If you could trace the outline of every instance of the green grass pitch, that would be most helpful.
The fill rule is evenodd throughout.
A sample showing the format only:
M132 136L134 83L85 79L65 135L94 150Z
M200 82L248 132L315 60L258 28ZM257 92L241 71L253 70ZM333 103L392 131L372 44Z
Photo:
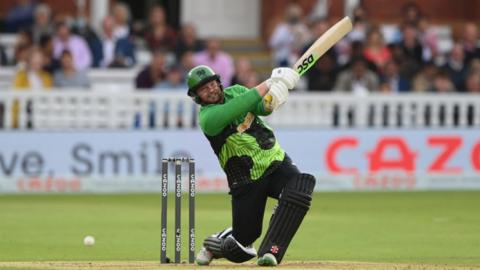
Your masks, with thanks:
M290 247L284 260L334 260L470 266L480 266L480 191L465 192L446 192L373 192L351 193L316 193L310 211ZM133 194L129 195L0 195L0 261L73 261L158 260L160 235L160 194ZM197 194L196 200L197 204L196 214L197 250L206 236L230 225L230 200L227 195L213 194ZM169 232L168 247L169 257L173 257L173 243L174 207L173 194L169 195ZM187 256L187 241L188 203L186 193L183 200L183 259ZM96 244L92 247L83 247L83 238L86 234L95 236ZM264 223L265 231L274 201L267 206ZM257 239L256 248L261 243Z

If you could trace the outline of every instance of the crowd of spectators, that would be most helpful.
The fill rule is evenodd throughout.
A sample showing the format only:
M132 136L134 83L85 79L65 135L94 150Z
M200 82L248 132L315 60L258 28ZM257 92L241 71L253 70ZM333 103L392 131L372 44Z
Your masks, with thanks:
M6 18L7 29L17 34L12 57L8 58L4 47L0 46L0 64L14 66L16 71L12 83L13 89L24 89L75 88L89 88L91 84L87 74L93 68L100 69L123 68L136 72L140 70L133 83L138 90L159 89L184 90L186 86L185 77L188 70L199 64L209 64L223 76L224 85L229 85L234 73L234 63L232 57L220 49L220 40L214 38L204 41L197 38L195 26L191 24L184 24L178 31L167 24L165 9L158 5L151 7L146 23L140 26L132 24L129 7L121 2L115 3L110 13L102 19L101 26L98 32L91 26L83 10L78 10L76 15L56 14L47 4L43 3L34 5L32 1L18 1L18 5L9 12ZM139 66L136 58L138 51L150 52L150 63L144 67Z
M453 45L450 50L441 52L440 47L440 38L416 4L410 3L403 8L403 21L390 32L388 39L382 28L369 22L367 13L360 5L353 10L353 31L337 45L326 53L306 75L307 81L304 87L310 91L346 91L361 95L371 92L479 92L480 87L479 80L480 50L478 26L475 22L464 23L460 38L450 41ZM293 4L286 9L284 20L274 30L269 42L277 66L291 66L295 61L312 43L315 39L326 31L331 25L329 21L322 18L307 20L299 6Z
M17 33L13 57L8 59L0 43L0 65L15 65L17 72L12 83L14 88L48 89L52 87L61 88L87 88L91 85L87 73L90 68L109 69L138 67L137 51L142 50L151 52L151 61L147 66L139 68L133 84L140 90L186 89L185 77L189 69L198 64L210 65L221 76L224 86L238 83L253 87L262 79L252 66L250 59L241 57L234 61L231 55L221 49L221 41L215 37L204 41L197 37L195 25L186 23L177 30L168 25L164 8L160 6L150 7L147 21L142 24L133 24L128 6L121 2L115 3L110 12L102 21L99 31L95 30L89 23L84 10L80 9L73 15L58 14L47 4L34 4L30 1L24 0L14 9L10 10L6 18L8 29ZM352 32L318 61L314 67L306 74L304 84L297 88L312 91L346 91L361 95L376 91L387 92L455 92L480 92L480 54L478 26L473 22L464 24L461 38L453 41L451 50L445 53L439 50L439 39L428 20L414 4L405 6L403 20L387 40L382 29L369 21L365 10L360 6L355 9L352 16L354 25ZM275 66L291 66L313 41L331 26L331 22L324 18L314 18L304 15L299 5L293 4L286 8L284 20L276 26L268 41L272 54L272 61Z

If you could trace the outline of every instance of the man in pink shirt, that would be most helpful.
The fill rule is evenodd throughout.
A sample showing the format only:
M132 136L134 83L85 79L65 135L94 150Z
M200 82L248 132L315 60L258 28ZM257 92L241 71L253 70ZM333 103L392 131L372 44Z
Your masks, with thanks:
M90 50L87 44L83 38L79 36L71 34L68 25L64 22L60 22L57 26L57 30L56 35L54 39L54 58L59 59L63 51L67 50L71 52L73 57L74 66L77 71L82 71L86 69L91 66L92 58Z
M207 41L207 45L205 50L195 54L194 59L196 65L205 65L211 67L222 79L222 84L226 87L230 85L232 78L234 74L234 66L232 58L230 55L220 50L220 42L217 38L212 38Z

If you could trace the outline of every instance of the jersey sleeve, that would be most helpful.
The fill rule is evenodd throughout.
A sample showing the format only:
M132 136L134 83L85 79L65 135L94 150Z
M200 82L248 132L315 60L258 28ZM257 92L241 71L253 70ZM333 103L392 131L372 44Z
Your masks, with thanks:
M257 91L250 91L243 87L233 87L230 89L226 89L226 95L230 93L233 97L223 104L216 104L203 107L200 112L199 119L200 126L203 132L209 136L213 136L218 134L235 119L248 112L257 110L258 104L261 103L262 98Z
M260 99L258 103L251 112L256 115L261 116L266 116L271 114L271 111L266 110L264 106L264 98ZM254 88L250 89L243 86L237 85L235 86L237 87L232 87L232 90L236 92L235 93L239 94L244 93L250 91L257 90Z

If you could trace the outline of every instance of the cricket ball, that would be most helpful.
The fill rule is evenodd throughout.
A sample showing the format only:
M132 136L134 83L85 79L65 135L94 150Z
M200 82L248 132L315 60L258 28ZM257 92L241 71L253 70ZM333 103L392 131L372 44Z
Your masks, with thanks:
M83 241L84 245L87 246L93 246L95 243L95 238L92 236L86 236Z

